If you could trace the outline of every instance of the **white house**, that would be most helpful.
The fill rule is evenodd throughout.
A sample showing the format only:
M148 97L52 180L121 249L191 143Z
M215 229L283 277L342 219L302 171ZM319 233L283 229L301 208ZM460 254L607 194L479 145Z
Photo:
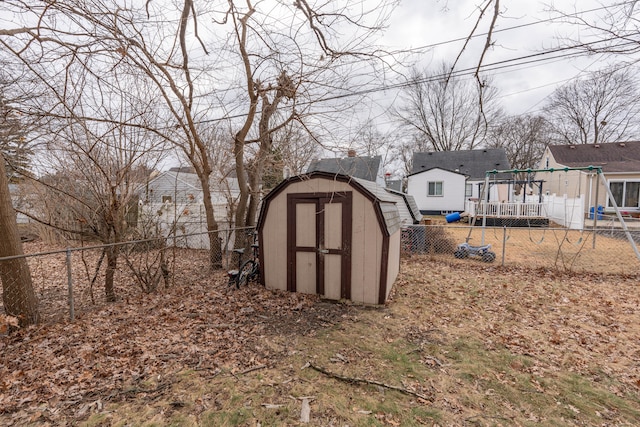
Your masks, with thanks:
M511 169L504 149L496 149L485 149L443 152L417 152L413 154L412 167L412 172L408 177L407 193L414 197L422 214L435 215L455 211L464 211L466 200L480 198L483 194L487 171ZM487 200L510 201L512 197L511 184L512 175L508 173L497 173L491 175L490 189L487 196Z
M194 248L208 248L208 239L193 235L206 232L206 217L203 201L203 192L197 175L188 171L175 168L159 174L148 182L139 192L140 199L139 222L140 227L147 225L159 226L161 231L166 235L173 234L188 236L177 243L181 245ZM217 178L213 176L210 180L211 199L214 209L214 215L221 229L233 228L232 219L233 209L239 197L239 189L237 178L233 177Z
M17 210L25 210L33 207L33 203L35 202L33 195L29 196L29 194L25 192L22 185L10 183L9 185L9 189L13 206ZM31 219L23 213L16 212L17 217L15 221L19 224L22 224L31 222Z
M414 198L417 205L422 214L441 214L446 212L461 211L465 210L465 192L467 177L463 174L435 167L431 169L421 171L408 176L407 191Z

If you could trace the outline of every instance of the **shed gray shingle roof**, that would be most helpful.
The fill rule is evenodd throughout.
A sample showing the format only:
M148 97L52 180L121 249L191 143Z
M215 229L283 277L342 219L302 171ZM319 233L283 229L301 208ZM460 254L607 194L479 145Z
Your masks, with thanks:
M387 229L390 235L393 234L401 228L402 222L397 205L398 202L402 203L403 202L399 197L392 194L382 187L371 181L357 178L352 178L352 180L360 185L379 201L381 210L385 223Z
M379 224L384 227L385 231L389 236L400 230L401 226L401 219L396 204L398 201L398 197L388 193L385 189L374 182L349 176L343 174L329 173L325 171L315 171L300 175L291 177L284 180L265 196L263 202L267 204L289 185L290 183L316 177L350 183L367 197L378 203L384 224ZM259 224L263 223L265 214L267 207L260 212Z
M487 171L494 170L507 170L511 168L504 149L500 148L492 149L464 150L458 151L436 152L417 152L413 154L412 169L412 175L423 171L432 169L436 167L454 172L458 172L468 176L472 180L477 180L484 179ZM502 179L507 179L511 177L511 174L498 174L495 178Z
M358 157L332 158L313 160L307 169L307 173L319 171L340 174L375 182L376 181L381 162L381 156L362 156Z
M422 215L413 196L402 192L387 188L386 190L390 193L399 197L402 198L402 204L406 207L406 214L411 218L407 218L411 224L418 224L421 219L422 219ZM403 215L403 211L399 205L398 209L402 218Z
M602 167L603 172L640 172L640 141L630 141L626 142L593 144L563 145L551 145L548 147L554 158L558 163L567 167L575 167L598 166Z

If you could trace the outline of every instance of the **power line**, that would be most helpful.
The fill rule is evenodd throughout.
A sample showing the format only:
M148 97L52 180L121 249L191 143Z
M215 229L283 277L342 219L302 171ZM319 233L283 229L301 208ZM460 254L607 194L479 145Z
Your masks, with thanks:
M534 64L554 60L565 59L584 55L583 51L571 52L572 50L589 47L599 43L609 42L618 39L625 39L622 37L612 37L607 39L584 43L576 45L557 48L509 59L481 65L480 69L485 72L500 70L522 65ZM373 88L330 96L312 101L303 101L297 105L308 105L340 100L357 96L368 95L374 93L406 88L418 84L428 83L444 79L450 76L456 78L475 75L476 67L470 67L465 69L455 71L451 73L444 73L425 77L408 82L404 82ZM202 120L197 123L201 124L210 123L246 117L246 112L234 115L221 117L212 119ZM556 56L545 57L549 55L562 52L566 52ZM633 44L635 42L627 42L618 46Z
M453 43L464 41L468 39L472 39L489 35L488 31L470 36L456 38L430 44L409 49L403 52L421 51L440 46ZM548 19L539 20L500 29L493 30L493 34L527 27L549 22L555 21L559 18L546 18ZM608 9L613 7L622 6L636 2L634 0L623 2L612 5L574 12L574 13L564 15L563 18L572 17L576 17L582 14L590 13Z

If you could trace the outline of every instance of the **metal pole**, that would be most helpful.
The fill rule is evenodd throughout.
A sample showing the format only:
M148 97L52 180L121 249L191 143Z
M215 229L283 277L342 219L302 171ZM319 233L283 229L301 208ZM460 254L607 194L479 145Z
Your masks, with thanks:
M592 249L595 249L596 246L597 224L598 209L597 209L599 201L599 187L600 185L599 180L596 179L595 197L594 206L593 205L594 210L593 215L592 245ZM602 175L599 170L595 175ZM607 187L605 181L605 188Z
M75 316L74 309L73 287L72 276L71 251L69 247L66 252L66 265L67 271L68 293L68 297L69 311L70 321L73 321Z
M629 231L627 226L622 216L619 211L619 209L611 191L606 182L606 180L602 174L600 174L604 185L608 195L615 210L616 215L620 222L623 230L633 249L639 261L640 259L640 253L633 238L633 237Z
M488 185L489 185L489 173L486 173L485 176L485 185L484 185L482 201L483 205L483 219L482 224L481 241L481 245L485 245L485 234L487 215L488 201L490 197Z
M503 227L503 236L502 255L502 265L504 268L505 262L506 245L507 237L507 228L505 224Z

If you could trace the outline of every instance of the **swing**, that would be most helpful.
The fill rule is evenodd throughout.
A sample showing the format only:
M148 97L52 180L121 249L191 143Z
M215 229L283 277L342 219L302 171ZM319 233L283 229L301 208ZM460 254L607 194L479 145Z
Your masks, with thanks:
M547 229L548 228L544 228L543 231L542 236L539 241L537 241L533 240L531 230L531 224L529 220L527 220L528 228L529 240L537 245L539 245L544 241Z
M545 239L547 228L543 229L542 237L537 241L533 239L531 229L532 227L531 222L527 216L528 236L529 240L539 246ZM526 201L526 191L531 185L531 171L528 171L527 175L527 179L525 184L525 188L523 190L523 195L525 195L523 198L523 202ZM537 191L540 192L540 187Z
M577 247L578 246L583 242L584 238L584 229L580 230L580 236L577 241L573 242L569 239L568 234L565 235L565 241L566 241L573 245Z

